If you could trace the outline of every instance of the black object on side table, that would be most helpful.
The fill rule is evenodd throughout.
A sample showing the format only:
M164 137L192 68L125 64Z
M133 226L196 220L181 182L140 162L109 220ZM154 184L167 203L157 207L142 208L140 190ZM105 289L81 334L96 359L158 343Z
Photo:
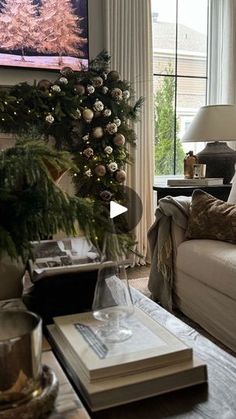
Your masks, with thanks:
M157 204L159 199L163 198L169 195L170 196L174 197L179 196L191 196L194 190L196 189L200 189L212 195L217 198L222 200L227 201L231 188L232 184L222 184L224 185L208 186L160 186L154 185L153 188L157 193Z

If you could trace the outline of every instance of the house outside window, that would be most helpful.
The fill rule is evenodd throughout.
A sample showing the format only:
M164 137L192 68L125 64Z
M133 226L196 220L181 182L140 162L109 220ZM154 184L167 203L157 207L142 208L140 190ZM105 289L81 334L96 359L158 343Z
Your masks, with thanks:
M181 139L199 108L207 103L207 55L208 11L208 0L152 0L153 49L154 99L155 123L155 175L160 181L161 177L166 177L183 174L183 162L186 152L193 150L195 154L203 148L204 143L181 143Z

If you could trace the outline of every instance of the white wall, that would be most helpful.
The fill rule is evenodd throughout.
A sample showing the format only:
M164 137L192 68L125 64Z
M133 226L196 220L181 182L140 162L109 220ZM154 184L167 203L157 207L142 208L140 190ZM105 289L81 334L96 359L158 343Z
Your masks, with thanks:
M103 37L103 0L88 0L89 24L89 50L90 58L94 57L104 48ZM58 74L57 72L41 71L27 69L7 68L0 68L0 85L13 85L18 83L26 81L33 84L34 80L38 81L42 79L55 80Z

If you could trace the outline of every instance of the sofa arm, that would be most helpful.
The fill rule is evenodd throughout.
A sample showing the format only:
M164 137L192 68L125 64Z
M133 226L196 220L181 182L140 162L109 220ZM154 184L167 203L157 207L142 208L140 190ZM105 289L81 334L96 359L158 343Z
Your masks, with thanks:
M173 252L174 258L176 255L177 249L180 244L186 240L186 236L187 222L186 224L186 228L182 227L176 223L174 219L172 217L171 228L171 236L172 240ZM190 197L186 197L186 200L184 199L185 197L181 197L182 202L184 201L188 209L187 212L189 211L190 206L191 202L191 198Z
M186 240L185 236L186 230L172 222L171 229L172 242L173 248L174 250L178 248L178 247L182 242Z

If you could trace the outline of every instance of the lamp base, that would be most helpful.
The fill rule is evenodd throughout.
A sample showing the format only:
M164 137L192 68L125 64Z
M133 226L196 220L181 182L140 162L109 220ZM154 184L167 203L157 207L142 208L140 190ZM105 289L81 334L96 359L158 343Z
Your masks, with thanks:
M224 178L224 184L228 184L230 183L235 172L236 156L236 151L232 149L228 146L226 142L220 142L216 141L212 142L206 144L206 146L202 151L197 154L199 164L206 164L206 177L217 177Z

